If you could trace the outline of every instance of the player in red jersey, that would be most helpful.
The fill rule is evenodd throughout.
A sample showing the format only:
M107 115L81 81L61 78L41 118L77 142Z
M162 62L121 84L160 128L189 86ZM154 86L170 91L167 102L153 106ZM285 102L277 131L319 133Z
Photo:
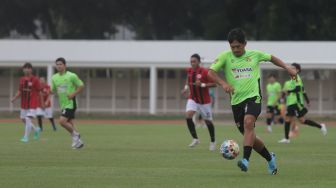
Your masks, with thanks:
M209 70L200 66L201 61L199 54L193 54L190 59L191 68L187 68L187 79L185 87L182 91L183 94L186 94L189 89L189 95L186 107L186 120L189 131L193 139L189 147L193 147L200 143L196 132L195 125L192 119L193 115L198 111L202 116L208 128L211 140L209 150L213 151L216 149L215 134L215 129L212 120L211 99L209 93L209 87L216 87L216 84L209 80L207 75Z
M11 102L13 102L20 97L21 97L21 108L20 117L23 121L25 125L25 132L23 138L20 140L23 142L28 142L29 140L29 135L32 129L35 131L34 137L35 141L39 139L40 128L34 125L32 121L36 116L36 110L39 104L40 100L42 100L41 90L40 83L38 77L37 77L33 75L33 68L32 64L27 62L23 66L23 70L24 76L20 78L20 84L19 89L16 94L11 100Z
M40 77L40 82L43 99L42 103L44 104L44 108L42 108L42 104L40 102L38 107L36 113L38 121L38 124L42 132L43 128L42 117L48 118L51 123L52 126L54 131L56 131L57 130L55 125L53 115L53 111L51 107L51 100L50 95L51 97L51 91L50 87L46 82L45 78L44 77Z

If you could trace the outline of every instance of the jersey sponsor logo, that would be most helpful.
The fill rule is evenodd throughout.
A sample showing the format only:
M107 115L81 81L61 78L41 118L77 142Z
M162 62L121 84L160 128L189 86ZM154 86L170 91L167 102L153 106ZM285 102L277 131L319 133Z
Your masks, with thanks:
M244 68L235 68L231 70L235 73L237 73L252 72L253 71L252 67L248 67Z
M232 69L233 75L234 73L234 78L237 79L251 78L252 76L250 72L251 72L254 70L250 67L246 67L244 68L236 68Z

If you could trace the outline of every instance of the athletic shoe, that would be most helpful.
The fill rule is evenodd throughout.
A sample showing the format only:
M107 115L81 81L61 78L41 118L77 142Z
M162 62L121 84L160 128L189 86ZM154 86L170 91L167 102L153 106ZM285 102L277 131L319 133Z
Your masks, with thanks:
M237 164L237 165L241 170L242 171L247 172L248 170L248 166L249 162L244 158L240 160L239 160Z
M321 132L324 136L327 135L327 130L326 125L322 123L321 126Z
M272 131L272 126L267 126L267 130L270 134Z
M200 143L199 139L193 139L191 143L190 145L189 143L189 147L194 147Z
M72 137L72 143L71 147L75 147L78 141L79 139L80 141L80 134L73 134Z
M35 140L39 140L41 129L42 128L37 127L37 129L34 133L34 135L33 139Z
M21 138L20 141L26 143L29 141L27 137L25 137L25 136Z
M284 138L280 140L279 139L278 143L289 144L290 142L290 140L285 138Z
M216 149L216 142L210 142L209 149L211 151L215 151Z
M76 149L81 149L84 145L84 143L79 139L78 139L74 146L71 148Z
M276 175L277 173L277 171L276 158L274 153L271 153L271 156L273 158L269 161L268 162L268 170L271 175Z

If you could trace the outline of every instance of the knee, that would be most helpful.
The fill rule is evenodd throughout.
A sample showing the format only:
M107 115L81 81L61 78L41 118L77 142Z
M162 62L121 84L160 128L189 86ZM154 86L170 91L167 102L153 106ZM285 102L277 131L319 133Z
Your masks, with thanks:
M59 120L59 124L63 126L64 126L64 125L66 122L66 120L62 118L60 119Z
M213 125L212 121L208 120L204 120L206 125Z
M253 119L249 118L245 118L244 121L244 126L253 126L255 122L254 121Z
M253 119L249 118L245 118L244 121L244 127L245 131L253 130L254 129L254 125L255 121Z
M303 118L299 118L300 123L303 124L305 123L305 119Z
M194 113L195 112L189 111L187 112L186 113L186 118L188 119L193 117Z

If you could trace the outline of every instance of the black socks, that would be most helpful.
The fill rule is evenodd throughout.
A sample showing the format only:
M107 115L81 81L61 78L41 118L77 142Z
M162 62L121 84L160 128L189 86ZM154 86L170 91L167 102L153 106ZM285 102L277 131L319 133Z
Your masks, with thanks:
M42 116L37 116L38 121L38 125L40 128L42 132L43 129L42 120Z
M55 122L54 124L54 119L53 118L49 118L50 121L52 125L54 131L58 130L56 128Z
M248 162L252 151L252 147L250 146L244 146L244 149L243 158L245 158Z
M285 128L284 126L285 132L285 138L288 139L289 139L290 126L290 122L285 122Z
M272 122L272 118L267 118L266 121L267 125L270 126Z
M211 142L215 142L215 128L212 122L207 120L205 122L208 128L208 129L210 136Z
M191 135L194 139L198 139L195 127L195 125L192 119L191 118L187 118L186 120L189 131Z
M311 120L308 120L308 119L304 121L304 124L314 127L321 129L321 125Z
M262 147L264 148L260 151L257 151L260 155L268 161L271 161L272 158L270 153L269 152L266 147Z

